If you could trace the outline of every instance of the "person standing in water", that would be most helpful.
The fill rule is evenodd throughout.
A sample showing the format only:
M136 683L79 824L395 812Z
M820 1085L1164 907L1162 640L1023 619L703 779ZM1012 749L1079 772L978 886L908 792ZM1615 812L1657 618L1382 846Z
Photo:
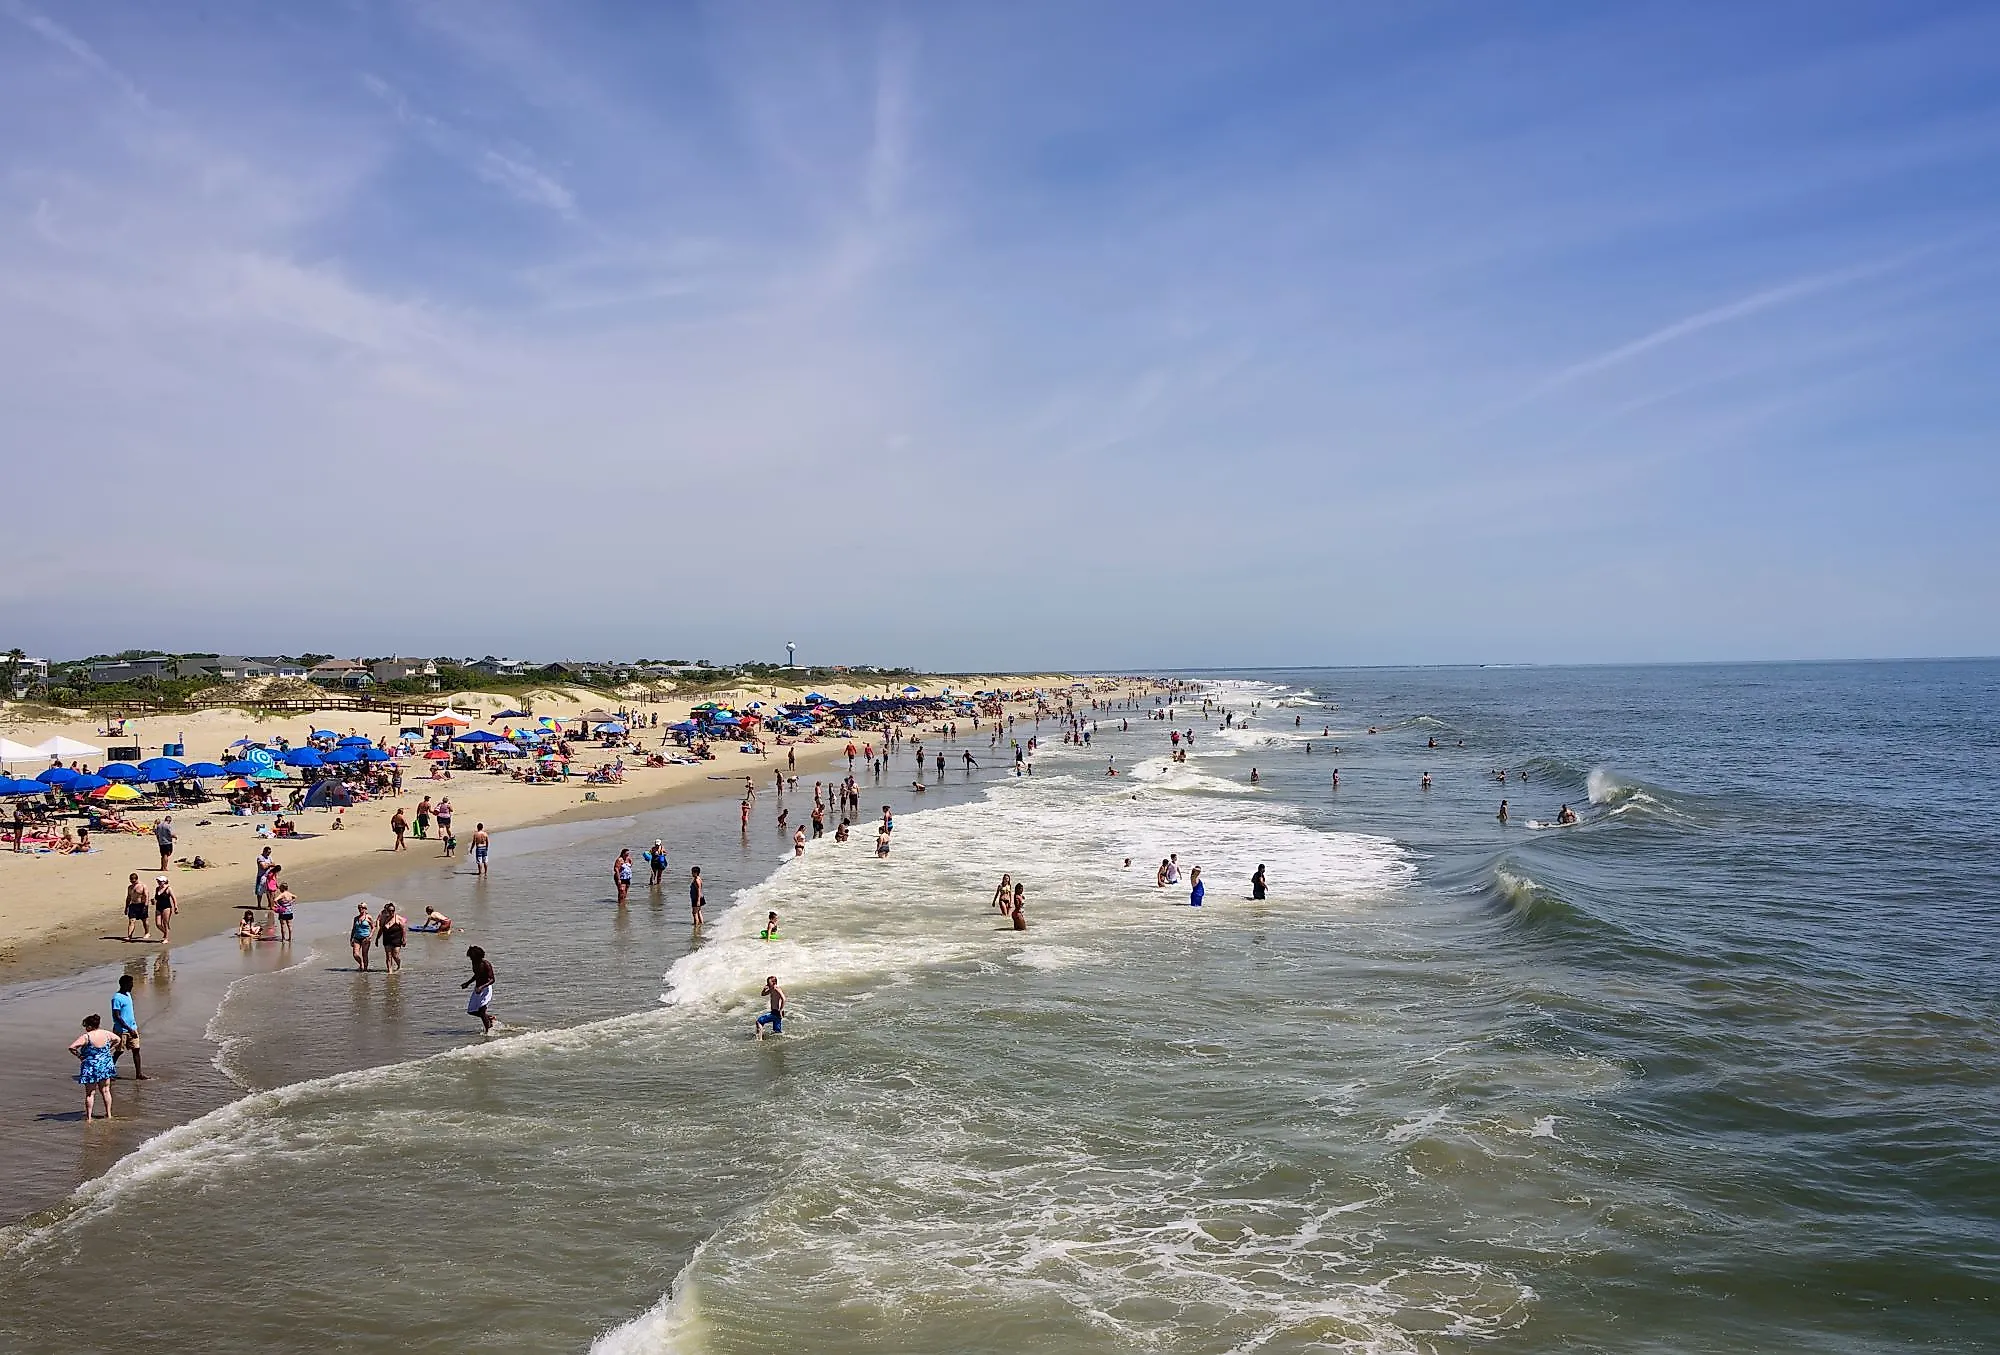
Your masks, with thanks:
M1191 868L1189 876L1191 887L1189 906L1194 907L1202 907L1205 895L1205 887L1201 880L1201 871L1199 866Z
M1503 825L1508 822L1509 817L1508 802L1504 798L1500 803L1500 805L1497 815L1498 821Z
M117 991L111 998L112 1034L122 1042L123 1050L134 1055L135 1080L151 1080L143 1072L141 1057L141 1040L133 997L134 977L129 974L120 977Z
M490 844L490 836L482 822L476 824L474 833L471 840L472 852L475 863L477 876L483 877L488 874L488 856Z
M370 954L373 945L375 925L365 902L357 904L357 913L351 923L350 932L351 951L359 971L368 971Z
M759 939L766 941L779 939L779 923L778 914L774 911L768 911L767 916L767 925L759 934Z
M768 977L760 995L768 999L768 1011L757 1018L754 1034L758 1039L762 1040L767 1024L773 1034L782 1034L786 999L775 975Z
M1252 900L1266 900L1267 890L1265 867L1261 862L1251 878Z
M991 900L991 905L998 909L1004 916L1008 910L1008 904L1011 897L1013 880L1010 873L1003 873Z
M1010 908L1004 911L1012 918L1012 930L1023 931L1029 929L1025 919L1025 884L1017 882L1014 887Z
M101 1029L101 1017L92 1013L81 1021L83 1033L68 1048L80 1061L80 1070L74 1080L84 1088L86 1123L93 1118L94 1100L98 1093L102 1092L105 1120L112 1118L112 1082L117 1076L116 1068L117 1038L110 1032Z
M665 871L669 863L668 855L664 849L663 840L656 839L647 857L651 874L649 887L656 890L661 887Z
M623 847L614 862L612 872L616 889L616 901L621 908L626 904L633 872L630 849Z
M466 952L472 968L472 976L459 986L462 990L468 988L472 990L468 1000L467 1013L480 1018L483 1033L491 1034L496 1024L491 1008L495 979L495 971L483 948L475 945L468 947Z
M378 918L378 930L385 958L385 972L392 973L400 972L402 951L407 941L407 923L393 902L386 902L383 907Z

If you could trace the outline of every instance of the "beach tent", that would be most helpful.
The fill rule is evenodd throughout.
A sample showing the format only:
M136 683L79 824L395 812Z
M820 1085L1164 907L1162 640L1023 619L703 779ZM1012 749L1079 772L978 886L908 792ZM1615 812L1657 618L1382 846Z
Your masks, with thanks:
M324 765L324 756L318 751L308 746L287 751L279 758L284 764L295 767L318 767Z
M188 774L197 778L211 778L224 776L227 774L224 767L214 762L197 762L189 765Z
M921 689L913 685L906 685L901 689L904 695L914 695L921 694Z
M115 762L105 764L100 767L98 774L111 781L127 781L140 779L141 774L137 768L129 763Z
M530 718L530 712L509 709L501 711L490 717L489 723L507 719L521 719Z
M334 780L324 780L314 784L307 792L303 802L306 807L349 806L353 804L353 794L348 788Z
M483 744L490 744L507 742L504 736L483 730L476 730L467 734L456 736L452 741L456 743Z
M804 701L809 704L816 704L825 702L829 699L822 694L817 692L811 692L805 696Z
M36 760L46 756L34 748L0 737L0 762L6 762Z
M33 779L47 787L66 787L81 777L82 773L61 767L49 767Z
M694 721L688 720L669 725L668 730L672 732L687 733L697 732L699 727Z
M61 736L57 736L35 746L32 752L47 757L51 756L68 759L101 757L103 749Z
M449 727L467 727L471 726L471 721L454 711L447 709L425 721L425 725L432 728Z

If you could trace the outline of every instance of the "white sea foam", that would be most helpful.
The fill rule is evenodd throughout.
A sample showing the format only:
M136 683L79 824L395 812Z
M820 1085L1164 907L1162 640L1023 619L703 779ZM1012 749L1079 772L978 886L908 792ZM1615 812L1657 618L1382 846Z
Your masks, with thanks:
M690 1355L699 1349L703 1324L694 1272L709 1243L700 1243L674 1277L668 1293L652 1309L600 1335L591 1347L592 1355Z

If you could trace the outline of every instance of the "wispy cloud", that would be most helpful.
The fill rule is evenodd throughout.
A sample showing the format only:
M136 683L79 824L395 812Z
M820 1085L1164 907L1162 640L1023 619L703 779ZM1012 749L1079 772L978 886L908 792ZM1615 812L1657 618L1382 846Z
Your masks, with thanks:
M522 203L547 209L568 220L579 220L575 194L552 174L535 164L524 148L499 149L458 126L416 106L406 95L372 72L361 75L362 87L391 109L401 124L417 132L435 152L454 160L479 179L498 188Z
M151 110L151 104L138 84L103 57L96 49L70 30L19 0L0 0L0 11L59 48L113 85L125 99L140 109Z

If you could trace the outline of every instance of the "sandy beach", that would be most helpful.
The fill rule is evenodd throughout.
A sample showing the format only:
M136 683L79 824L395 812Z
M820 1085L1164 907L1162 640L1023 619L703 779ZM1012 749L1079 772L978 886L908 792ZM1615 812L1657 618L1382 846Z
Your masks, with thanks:
M627 749L623 783L586 785L583 774L618 753L581 746L568 783L530 784L483 772L433 780L421 760L406 765L403 795L360 803L344 811L344 829L331 832L335 813L309 809L296 815L300 836L275 840L256 835L272 815L232 815L224 801L174 812L175 861L203 858L206 869L177 865L167 871L180 907L172 935L177 943L231 928L253 900L252 863L267 844L301 899L342 896L433 859L449 870L440 841L410 839L407 852L394 852L389 820L400 806L407 814L423 796L451 798L462 853L475 823L496 832L560 820L622 814L690 797L739 795L744 775L765 781L788 750L796 753L798 774L826 770L845 748L844 738L768 743L764 755L717 744L712 761L648 769ZM64 975L159 943L124 943L123 895L128 875L136 871L150 890L159 869L155 839L147 833L96 834L89 854L0 851L0 982ZM226 746L241 738L304 740L313 728L392 739L404 722L397 716L335 709L275 717L238 709L219 708L128 720L115 738L87 712L68 712L71 718L30 720L0 711L0 734L29 747L58 734L97 747L139 744L142 758L154 756L168 743L183 743L189 759L227 760ZM654 692L612 701L665 724L684 718L695 700L784 703L802 698L809 689L765 686L683 696ZM519 707L520 696L457 691L431 697L437 710L452 709L489 729L493 712ZM563 720L608 704L604 693L559 687L534 693L534 714ZM1067 676L958 677L914 683L926 693L1065 684ZM822 683L811 688L839 701L884 694L884 688ZM660 750L660 735L648 728L637 751ZM12 774L32 777L39 766L14 762ZM133 817L149 826L159 814L139 813Z

